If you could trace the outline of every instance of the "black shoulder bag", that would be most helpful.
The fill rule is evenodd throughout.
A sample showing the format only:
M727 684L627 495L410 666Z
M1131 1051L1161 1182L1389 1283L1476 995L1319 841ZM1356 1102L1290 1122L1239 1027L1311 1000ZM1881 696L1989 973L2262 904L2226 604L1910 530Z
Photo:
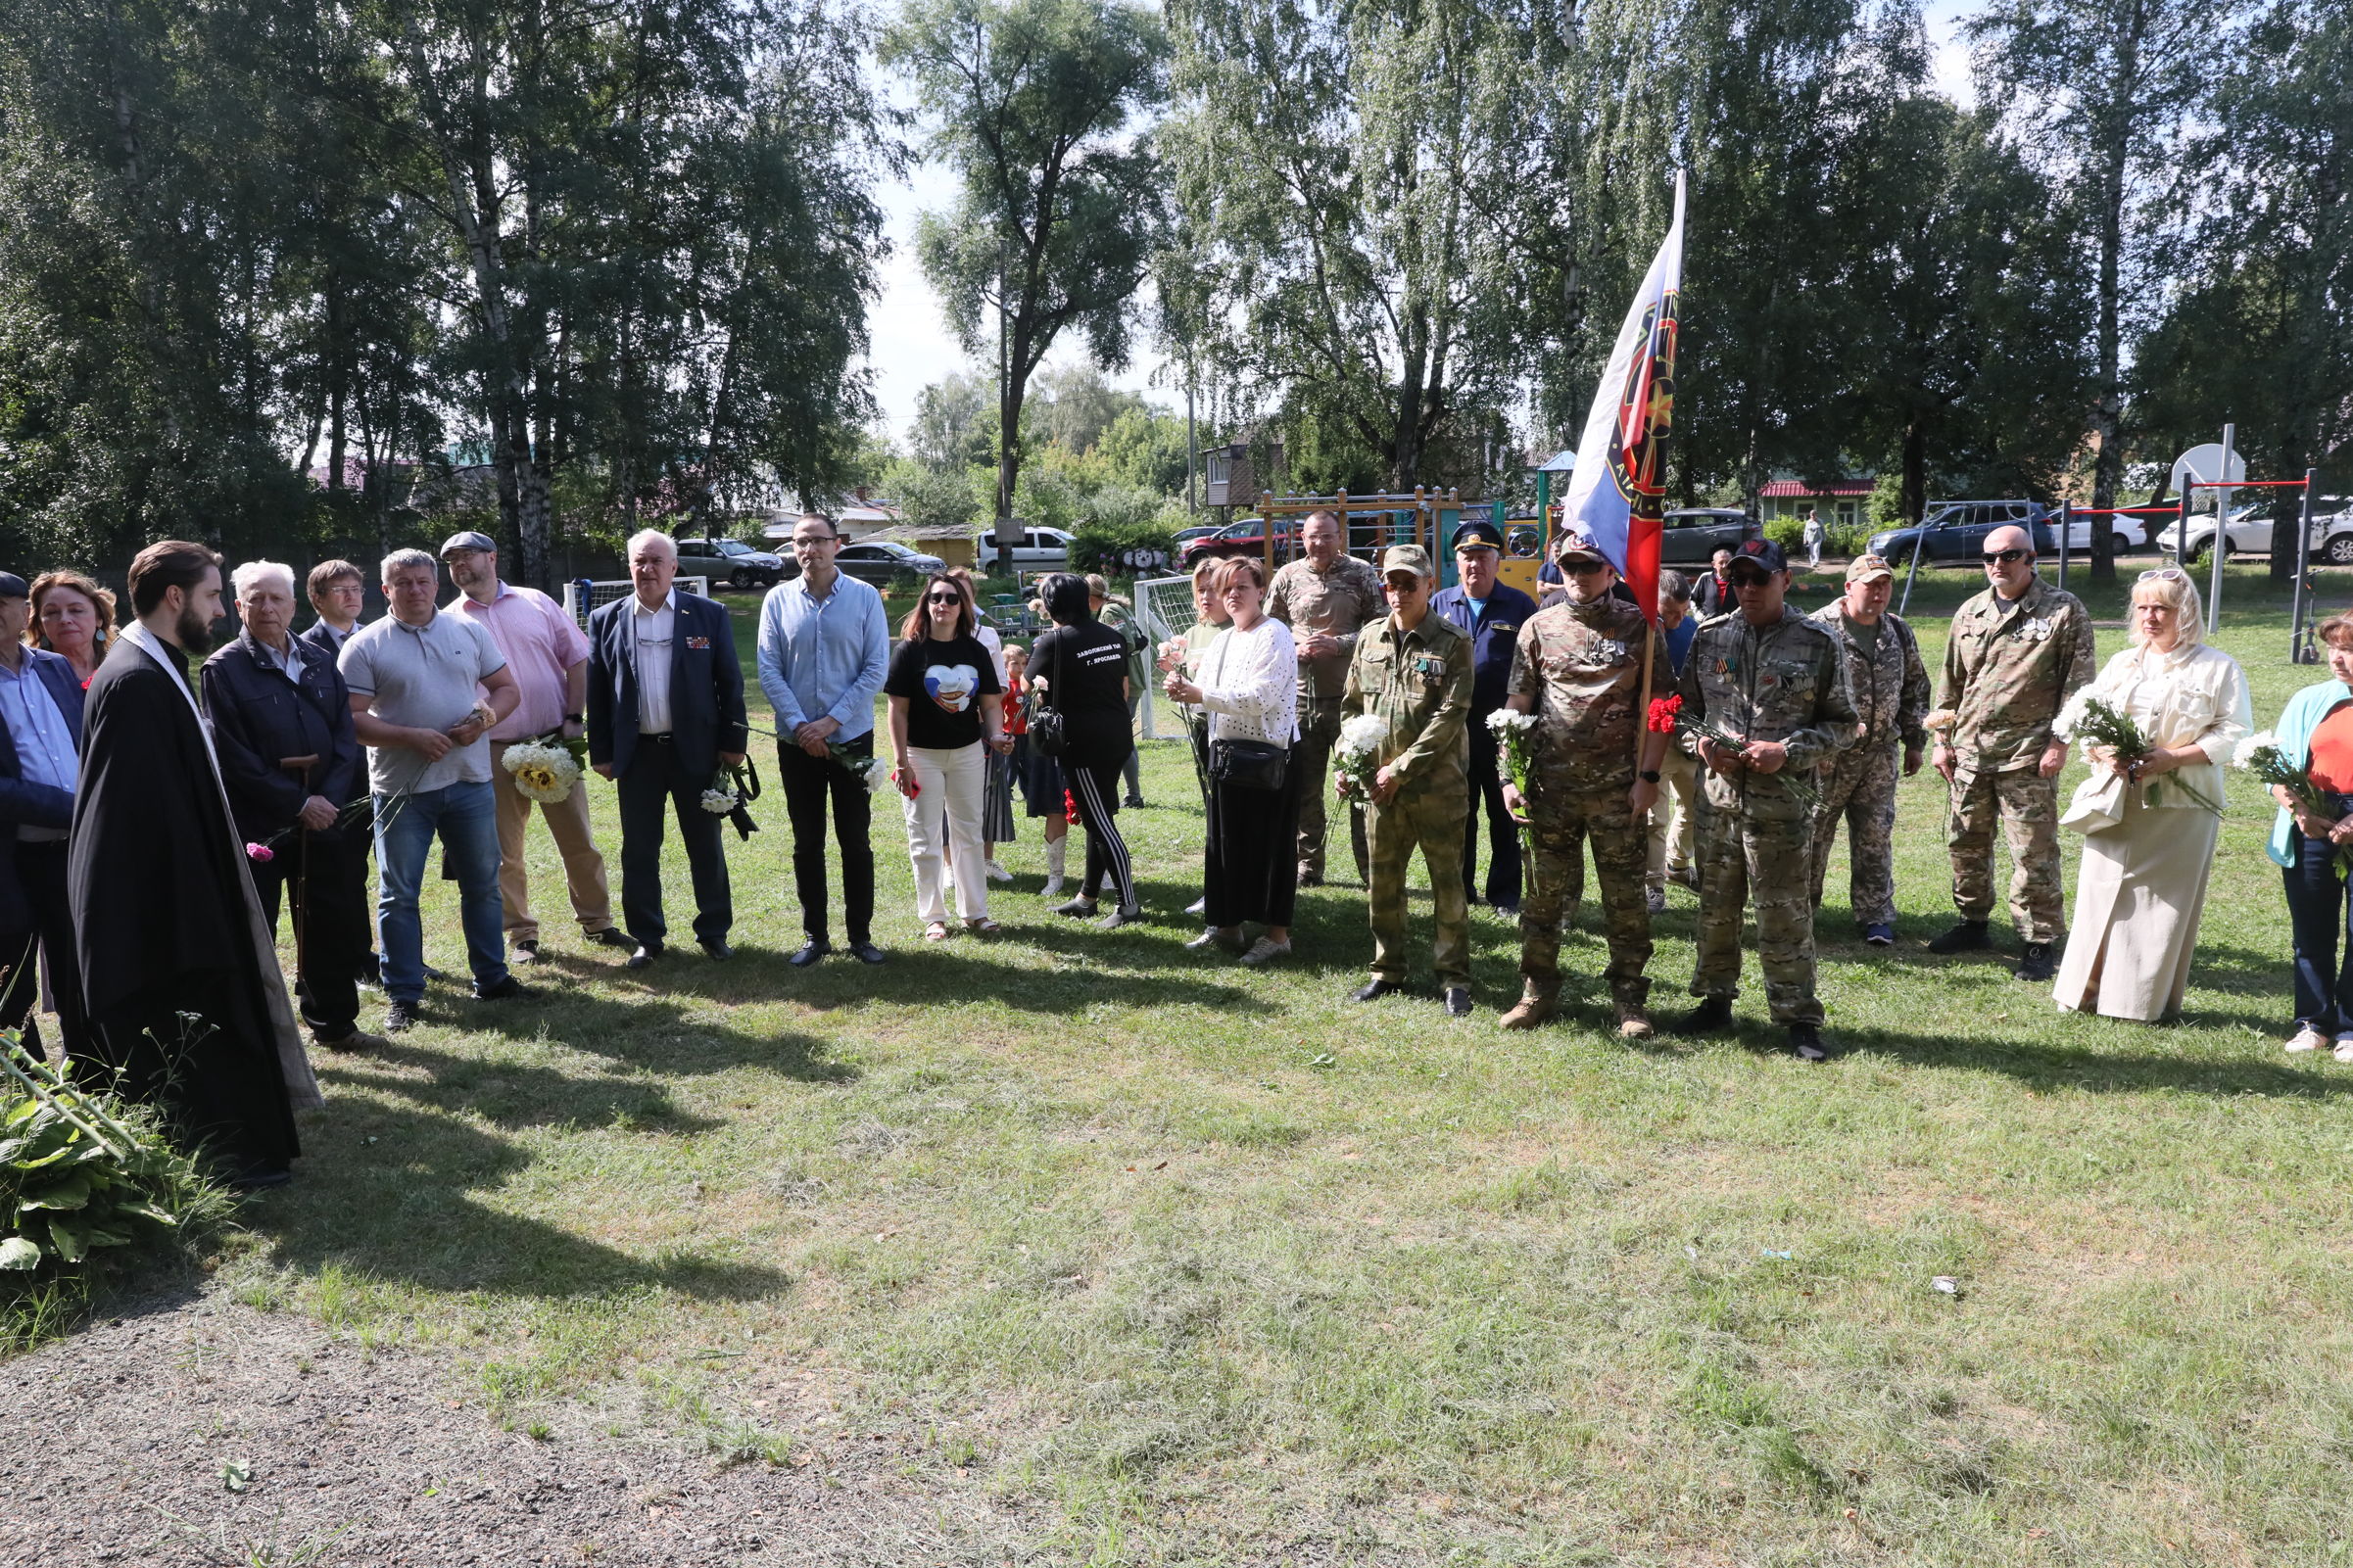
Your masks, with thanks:
M1066 751L1069 743L1064 714L1060 710L1060 703L1065 693L1065 675L1067 637L1057 636L1056 651L1052 663L1046 705L1032 714L1029 722L1028 735L1034 749L1044 756L1059 757ZM1052 635L1067 632L1065 628L1057 627Z
M1271 792L1282 789L1287 774L1288 747L1261 740L1221 738L1211 742L1209 772L1213 783ZM1212 680L1221 680L1226 647L1220 643L1218 673Z

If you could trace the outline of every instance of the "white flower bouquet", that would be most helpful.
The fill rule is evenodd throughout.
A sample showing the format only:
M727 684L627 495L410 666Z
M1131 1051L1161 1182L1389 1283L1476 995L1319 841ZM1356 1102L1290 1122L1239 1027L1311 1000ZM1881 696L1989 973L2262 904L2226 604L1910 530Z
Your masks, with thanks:
M580 766L569 750L560 744L536 739L511 744L504 753L503 765L512 778L515 790L529 799L550 805L565 801L582 776Z
M1497 741L1504 775L1520 796L1526 810L1532 768L1537 716L1503 707L1489 714L1486 724ZM1536 863L1533 852L1531 828L1523 814L1518 820L1517 830L1525 883L1532 894L1536 889Z
M1389 722L1377 714L1361 714L1344 722L1334 752L1334 771L1337 789L1343 797L1356 801L1368 801L1374 777L1380 765L1380 752L1390 734Z
M840 742L829 742L828 749L831 759L860 781L870 794L882 792L889 784L891 769L879 758L869 753L862 753Z

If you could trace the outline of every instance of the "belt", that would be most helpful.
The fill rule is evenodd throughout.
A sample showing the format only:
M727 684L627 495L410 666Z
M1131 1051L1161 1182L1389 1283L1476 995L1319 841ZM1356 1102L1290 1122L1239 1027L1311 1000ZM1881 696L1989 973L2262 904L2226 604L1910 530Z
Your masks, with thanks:
M673 744L673 735L670 731L661 733L642 734L638 737L640 741L663 745Z

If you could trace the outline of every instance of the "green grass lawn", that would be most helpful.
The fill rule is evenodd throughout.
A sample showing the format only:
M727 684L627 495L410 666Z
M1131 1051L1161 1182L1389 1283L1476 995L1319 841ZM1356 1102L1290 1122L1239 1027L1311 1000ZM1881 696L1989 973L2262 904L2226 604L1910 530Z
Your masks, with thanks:
M1186 757L1167 742L1147 753L1147 811L1126 813L1151 924L1106 936L1044 914L1034 825L1002 856L1022 879L994 896L1003 938L921 945L896 812L876 818L885 968L785 965L798 937L781 792L756 807L767 831L731 850L741 958L723 968L682 955L640 976L551 920L543 1002L481 1007L439 987L424 1024L378 1057L319 1061L329 1107L308 1119L298 1184L256 1205L219 1273L242 1299L457 1358L494 1419L576 1429L648 1404L734 1452L821 1467L882 1437L917 1479L966 1471L1034 1520L1043 1560L1152 1564L1323 1559L1371 1563L2304 1563L2343 1554L2353 1442L2352 1069L2280 1052L2289 1012L2285 909L2261 844L2271 813L2241 784L2229 813L2185 1022L2163 1029L2062 1015L1994 955L1936 960L1919 945L1951 919L1938 786L1907 784L1897 841L1901 945L1883 957L1852 940L1839 861L1823 915L1822 995L1849 1058L1810 1069L1776 1051L1752 957L1739 1037L1630 1050L1609 1034L1591 902L1565 949L1568 1018L1532 1035L1494 1027L1516 991L1514 929L1475 917L1476 1016L1452 1022L1426 997L1351 1005L1370 949L1361 889L1303 893L1296 959L1266 974L1184 953L1201 824ZM2260 726L2318 672L2284 664L2284 603L2252 567L2234 571L2225 646L2249 666ZM1658 926L1657 1004L1675 1010L1691 974L1694 903L1679 891ZM1937 573L1914 595L1927 652L1978 574ZM428 959L463 972L456 913L434 882ZM543 920L564 911L558 861L535 830L534 885ZM671 923L686 925L686 867L672 850ZM748 671L752 600L733 601ZM2121 620L2122 588L2093 597L2095 615ZM599 823L614 852L609 786L598 786Z

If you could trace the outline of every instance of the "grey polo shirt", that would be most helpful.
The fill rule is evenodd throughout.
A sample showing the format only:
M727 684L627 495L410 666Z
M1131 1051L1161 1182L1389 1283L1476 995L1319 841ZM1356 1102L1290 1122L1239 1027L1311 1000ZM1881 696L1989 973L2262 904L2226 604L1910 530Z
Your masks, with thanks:
M506 665L489 632L470 619L438 611L421 628L388 616L359 629L344 644L338 666L352 694L370 697L368 712L393 725L446 731L463 720L479 698L478 684ZM452 748L439 762L428 762L422 753L401 746L369 748L371 789L378 795L429 792L457 783L488 782L492 776L488 738L478 736L470 745Z

